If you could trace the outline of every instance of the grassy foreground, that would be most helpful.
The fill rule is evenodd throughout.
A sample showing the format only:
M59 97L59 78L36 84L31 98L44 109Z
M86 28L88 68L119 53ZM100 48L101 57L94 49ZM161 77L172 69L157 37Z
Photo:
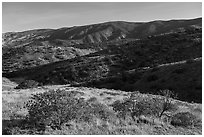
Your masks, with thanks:
M151 106L147 103L147 106L156 111L141 111L140 115L135 115L135 122L132 118L130 109L125 109L129 107L124 107L124 104L130 100L130 98L136 100L136 102L150 102L147 100L155 100L152 104L163 98L164 97L148 94L142 94L138 92L133 93L116 90L98 89L94 88L76 87L69 87L65 85L59 85L57 86L49 86L22 90L18 90L4 87L2 93L2 112L3 134L33 134L56 135L72 134L85 135L101 135L112 134L117 135L128 134L132 135L135 134L139 135L140 134L152 135L157 134L169 135L178 134L182 135L189 134L202 134L202 108L201 104L181 102L177 100L171 99L171 102L175 108L164 112L166 114L159 118L156 114L159 110L156 106L160 104L157 104ZM121 109L116 109L113 104L119 104ZM27 102L33 97L34 102L29 103ZM39 104L39 100L44 101ZM54 107L58 107L56 111ZM135 108L135 112L139 112ZM56 103L58 105L52 105ZM144 107L142 103L141 107Z

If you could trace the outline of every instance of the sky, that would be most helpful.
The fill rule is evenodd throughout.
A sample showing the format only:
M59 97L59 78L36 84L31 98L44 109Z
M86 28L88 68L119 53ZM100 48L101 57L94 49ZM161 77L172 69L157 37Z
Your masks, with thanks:
M139 22L143 22L157 20L185 19L190 19L195 18L202 17L202 2L168 2L170 3L165 2L161 3L162 2L147 2L143 3L139 2L128 3L120 2L115 3L105 2L101 3L97 2L85 2L87 3L80 2L76 3L64 2L65 3L59 2L52 3L50 2L13 2L2 2L2 32L21 31L35 29L56 28L78 26L105 22L112 21L120 21Z

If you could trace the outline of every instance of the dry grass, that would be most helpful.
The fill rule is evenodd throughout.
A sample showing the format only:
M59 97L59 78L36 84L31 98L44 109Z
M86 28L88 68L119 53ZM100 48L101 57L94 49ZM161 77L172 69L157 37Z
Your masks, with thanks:
M138 123L132 120L130 116L124 118L126 119L116 118L112 119L112 121L104 121L100 119L94 118L93 122L87 123L86 122L70 121L69 123L65 123L62 127L62 130L54 130L48 127L47 126L43 133L36 132L28 130L22 130L17 127L12 129L12 134L35 134L58 135L93 135L91 134L98 135L107 135L105 134L112 135L110 134L119 135L125 134L134 135L150 135L148 134L155 135L164 135L183 134L181 135L188 134L201 134L202 127L175 127L170 125L169 123L163 122L163 119L152 117L147 117L143 118L150 122L146 123ZM21 90L3 91L2 94L2 116L3 120L8 120L17 117L23 117L27 114L27 110L24 107L25 103L31 96L33 94L46 91L52 89L62 89L68 92L73 91L77 91L76 96L84 98L86 100L90 100L94 99L97 102L108 105L112 104L115 100L122 100L130 96L132 94L125 92L121 91L113 90L102 89L79 87L69 87L65 85L59 85L55 86L48 86L40 88ZM201 104L194 104L183 102L174 99L174 103L178 105L178 109L175 113L188 111L193 113L194 115L202 120L202 109ZM162 98L159 96L148 94L144 94L138 93L134 95L139 101L143 98ZM100 95L104 92L109 94Z

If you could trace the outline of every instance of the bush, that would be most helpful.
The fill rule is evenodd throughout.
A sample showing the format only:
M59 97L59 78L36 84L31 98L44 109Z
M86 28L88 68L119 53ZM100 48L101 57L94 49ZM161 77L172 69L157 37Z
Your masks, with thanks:
M131 106L132 108L133 103L130 101L129 100L125 101L121 101L117 100L118 101L112 102L114 103L110 105L112 106L114 111L117 112L117 116L120 118L125 118L128 113L129 115L130 111Z
M131 115L131 117L135 120L134 116L139 117L141 115L150 115L159 116L160 113L162 109L162 106L160 102L156 102L157 100L158 99L153 100L155 99L146 100L144 99L140 101L134 101L130 99L127 100L123 102L117 101L115 101L112 105L114 111L117 112L119 118L120 117L125 118L126 115Z
M172 118L171 123L172 125L177 126L182 126L186 127L190 126L194 126L198 124L199 124L200 121L196 118L197 117L192 114L193 113L187 112L182 112L175 114Z
M22 82L16 87L14 88L17 89L24 89L31 88L35 88L42 85L41 83L40 85L40 83L33 80L26 80Z
M135 103L134 107L132 111L132 115L135 116L146 115L146 116L148 115L155 116L159 116L159 115L162 110L162 105L160 100L156 99L151 99L149 100L143 100Z
M174 110L178 108L173 104L171 102L170 96L172 95L170 91L168 90L164 90L163 93L165 97L161 98L144 98L142 99L131 97L124 101L116 101L110 106L112 106L114 111L118 113L118 116L120 116L124 118L126 115L130 114L133 119L135 119L134 116L138 117L142 115L148 116L149 115L153 116L160 117L167 111Z
M57 91L52 90L52 91L41 93L35 95L28 101L26 106L27 106L29 113L29 119L35 126L42 125L49 126L54 129L61 129L61 125L72 120L89 122L94 118L92 117L97 117L102 119L104 120L108 120L112 113L106 106L99 103L94 102L94 103L87 102L82 98L75 98L73 93L61 90L57 90Z
M53 91L42 93L41 93L34 95L33 96L28 102L26 106L27 106L29 113L29 119L36 125L42 124L43 123L45 125L51 125L51 127L56 128L60 128L60 124L61 126L62 122L66 122L69 120L74 118L75 116L74 111L75 113L74 106L77 102L78 103L76 99L69 97L72 95L65 92L62 92L58 90L59 91ZM63 106L65 106L65 105L69 106L68 108ZM65 98L66 96L67 98L67 99Z

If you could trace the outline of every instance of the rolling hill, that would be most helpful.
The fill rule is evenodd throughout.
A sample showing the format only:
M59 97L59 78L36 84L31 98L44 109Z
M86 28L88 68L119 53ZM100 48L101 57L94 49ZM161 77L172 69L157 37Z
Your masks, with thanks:
M202 57L202 30L197 28L192 28L187 30L167 34L153 35L140 40L136 40L116 45L112 44L103 50L83 56L66 60L21 70L9 73L3 73L3 76L10 78L22 78L26 80L33 80L43 85L63 84L82 85L97 87L102 87L120 89L127 91L141 90L146 92L150 91L156 93L161 89L171 89L178 93L178 97L183 97L178 99L184 100L200 102L201 98L202 88L199 88L202 80L199 76L202 72L199 68L201 68L201 63L193 63L189 65L181 64L182 67L187 71L182 75L176 73L170 72L177 68L169 66L161 72L159 70L158 74L162 73L166 74L169 73L166 77L156 78L154 81L154 78L159 76L150 76L154 74L150 74L147 70L140 80L134 79L136 74L130 75L126 73L130 71L137 72L147 68L155 68L163 64L176 62L186 60L191 60ZM159 84L159 80L163 80L163 84ZM195 96L194 91L196 91L198 98ZM189 75L193 80L188 80ZM151 77L153 77L153 81L157 82L151 82ZM177 80L171 79L177 76ZM191 84L193 88L188 88ZM184 92L185 91L187 92L184 97ZM196 71L195 68L198 68Z
M52 29L43 29L31 30L20 32L12 32L4 33L2 38L3 42L2 48L3 54L3 72L10 72L26 68L30 68L36 66L52 63L85 55L105 49L111 45L117 45L121 43L126 42L142 39L152 35L157 35L185 31L189 29L201 29L202 21L201 17L196 19L188 20L178 20L162 21L142 22L140 23L119 21L102 23L83 26L76 26L68 28Z

